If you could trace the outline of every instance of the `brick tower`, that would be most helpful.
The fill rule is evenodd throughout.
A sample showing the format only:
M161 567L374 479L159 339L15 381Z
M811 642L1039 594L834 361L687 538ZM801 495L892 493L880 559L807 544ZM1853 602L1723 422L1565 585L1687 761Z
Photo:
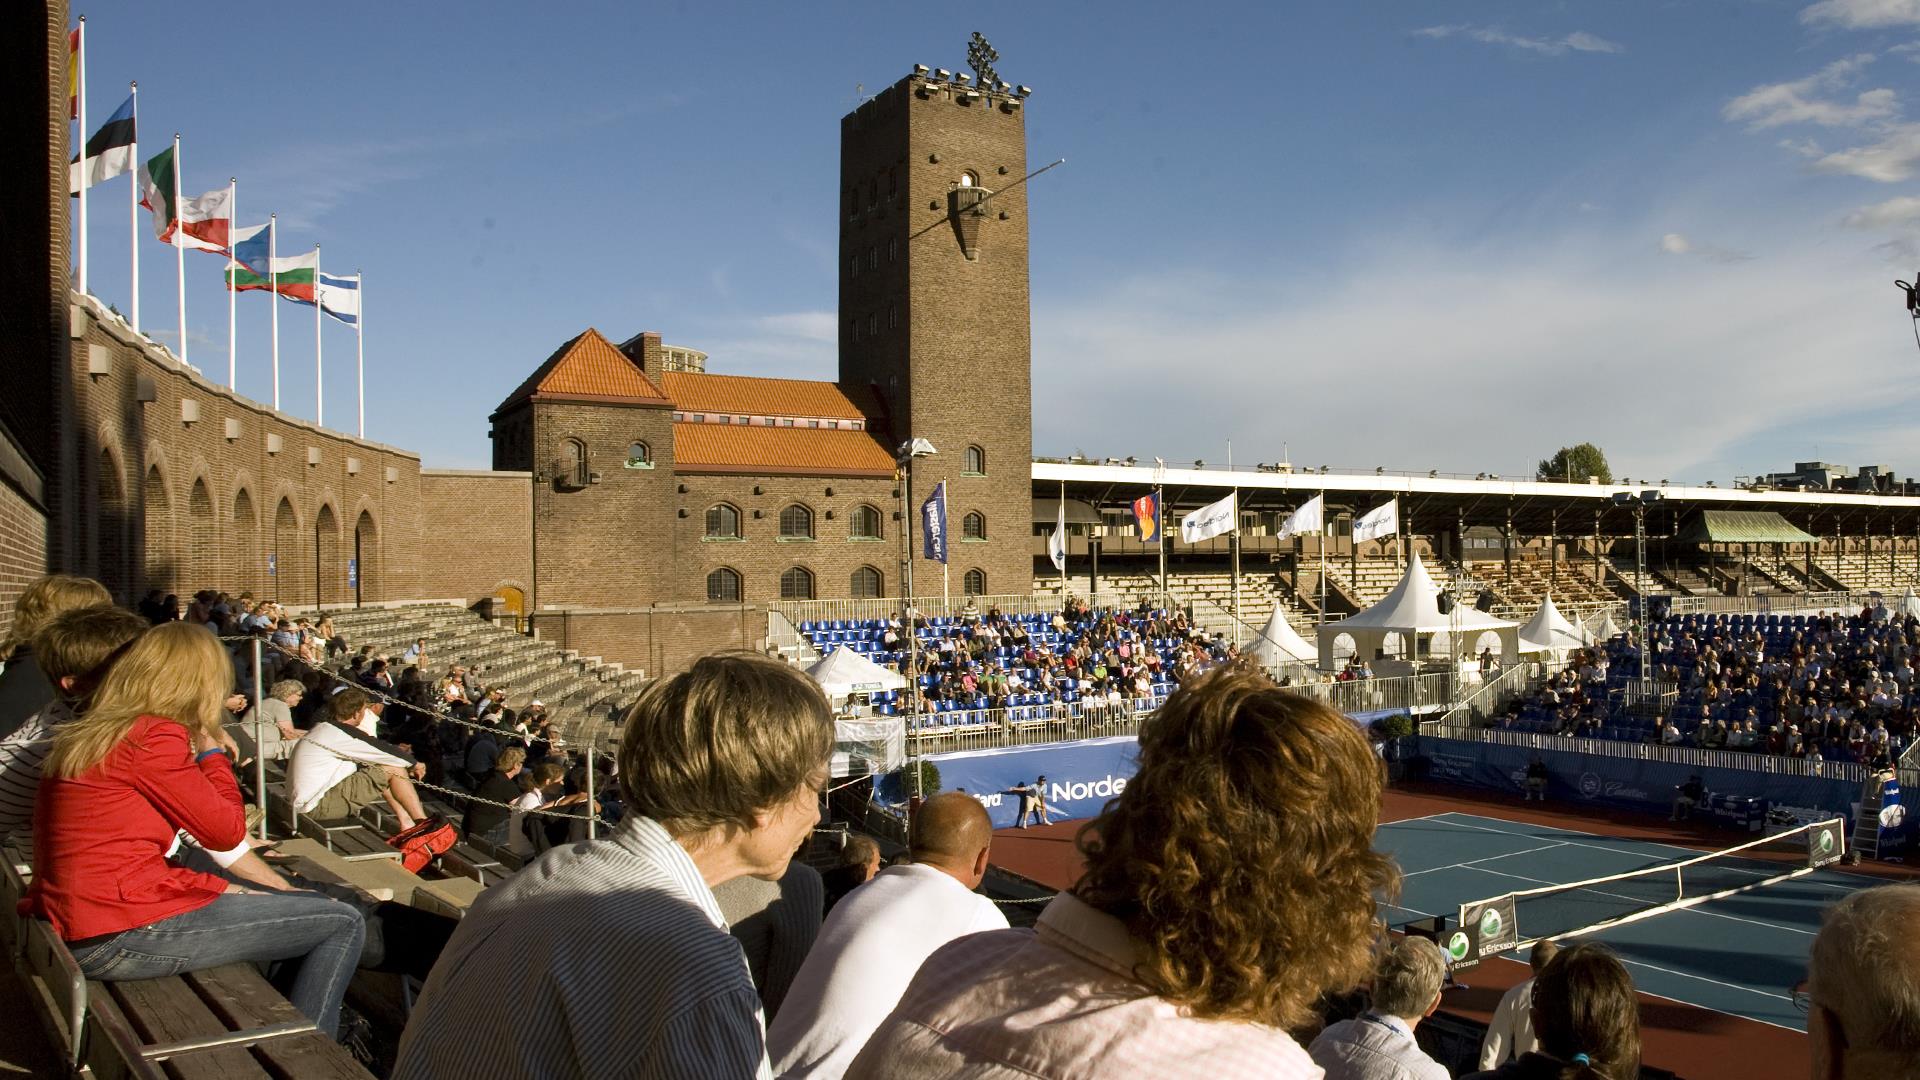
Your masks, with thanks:
M844 385L873 385L887 405L895 445L915 437L929 440L939 453L914 463L913 494L920 501L943 479L949 486L951 593L958 599L974 570L983 575L987 594L1030 592L1034 552L1031 483L1031 351L1026 187L1014 185L1026 175L1023 101L991 71L991 49L975 35L973 76L918 69L842 118L839 381ZM916 593L939 595L942 568L919 558L918 528L914 529ZM967 538L968 515L975 515L985 538Z

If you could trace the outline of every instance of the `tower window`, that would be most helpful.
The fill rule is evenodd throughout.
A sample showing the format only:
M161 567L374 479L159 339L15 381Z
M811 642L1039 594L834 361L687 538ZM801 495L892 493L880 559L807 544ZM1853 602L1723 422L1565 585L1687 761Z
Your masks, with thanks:
M877 313L869 313L867 320L867 332L869 336L877 333L878 325L878 317Z
M706 511L705 526L705 536L710 539L740 539L740 512L731 505L722 503L711 507Z
M881 539L882 518L879 510L870 505L862 504L855 508L850 518L850 535L857 539Z
M889 329L897 329L899 324L899 316L897 306L890 306L888 312L888 325Z
M868 253L868 268L871 270L877 270L879 263L877 246L870 246Z
M987 581L984 572L976 568L967 571L963 578L963 589L966 594L973 596L987 595Z
M965 171L959 176L958 186L965 188L969 188L977 186L978 180L976 175L971 171Z
M790 504L780 512L780 537L788 539L810 539L814 537L813 515L810 509L800 504Z
M891 262L897 261L898 255L898 238L889 238L888 249L888 261Z
M983 540L987 539L984 515L978 512L969 512L963 519L963 539L972 540Z
M653 464L650 448L644 441L635 441L629 444L626 464L626 468L651 468Z
M853 598L858 599L878 598L883 595L883 581L879 570L869 566L862 566L854 571L851 577L851 593Z
M986 455L984 449L977 445L969 445L966 449L964 457L963 473L973 475L984 475L986 471Z
M849 265L849 276L858 276L860 268L860 260L857 254L850 258Z
M741 599L741 578L737 572L729 568L722 567L711 572L706 578L708 602L738 603Z
M810 571L802 567L793 567L782 573L780 580L780 598L784 600L810 600L814 598L814 577Z

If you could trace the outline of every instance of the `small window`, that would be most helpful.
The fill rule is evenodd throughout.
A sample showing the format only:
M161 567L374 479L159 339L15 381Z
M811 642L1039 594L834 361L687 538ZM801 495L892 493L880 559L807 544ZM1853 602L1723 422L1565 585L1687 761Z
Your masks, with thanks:
M749 425L751 422L751 417L747 416L736 416L736 422L741 425Z
M588 457L585 444L577 439L570 438L563 441L561 463L564 479L575 486L585 486L588 481Z
M869 336L877 333L878 327L878 312L868 314L867 321L867 332Z
M878 570L869 566L862 566L853 572L851 579L851 596L856 599L867 599L878 598L883 595L883 578Z
M978 512L968 512L963 519L963 538L970 540L986 540L986 528L984 515Z
M890 305L888 311L888 329L897 329L899 325L899 315L897 306Z
M741 601L741 579L739 574L732 569L723 567L713 571L706 577L708 602L737 603Z
M808 427L813 428L820 428L821 424L820 420L808 420Z
M731 505L722 503L711 507L706 511L705 536L711 539L740 539L740 512Z
M704 414L691 414L691 421L695 423L704 423L706 418Z
M784 600L814 600L814 576L810 571L802 567L793 567L782 573L780 580L780 598Z
M626 468L647 469L654 467L650 449L645 441L634 441L628 446Z
M716 422L720 424L731 425L733 421L731 416L726 415L722 415L715 418Z
M986 457L984 449L977 445L970 445L965 450L963 472L974 475L986 475Z
M776 419L772 417L763 417L761 420L762 426L775 426L776 422Z
M963 188L969 188L977 186L978 181L976 175L970 171L966 171L961 174L957 185Z
M888 261L891 263L898 260L898 242L897 238L890 238L888 245Z
M857 254L850 258L849 265L849 277L857 277L860 270L860 260Z
M975 568L967 571L963 578L963 591L970 596L981 596L987 594L987 585L986 576L982 570Z
M880 511L871 505L862 504L854 508L850 520L850 535L857 539L882 539L882 519Z
M879 263L877 246L870 246L868 253L868 270L877 270Z
M877 180L870 180L868 185L867 196L867 202L869 209L876 207L878 200L878 187Z
M793 427L797 425L794 418L782 418L780 421L780 425L784 427Z
M781 537L791 539L810 539L814 537L813 515L811 510L799 504L792 504L781 510L779 522Z
M682 412L675 412L673 415L673 421L678 422L683 422L686 418L686 414Z
M897 195L898 189L898 172L897 168L890 168L888 171L888 195L890 199Z

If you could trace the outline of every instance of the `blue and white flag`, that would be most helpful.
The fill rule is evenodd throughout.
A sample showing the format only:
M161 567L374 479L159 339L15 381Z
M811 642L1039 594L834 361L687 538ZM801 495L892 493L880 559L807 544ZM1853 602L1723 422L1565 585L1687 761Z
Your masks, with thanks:
M351 326L358 326L360 313L360 275L338 276L321 272L319 276L316 290L323 312L341 322ZM288 297L298 303L309 306L308 302L297 297Z
M941 481L921 508L923 531L923 557L928 560L948 564L948 519L945 482Z
M1055 569L1065 573L1067 540L1065 511L1066 501L1063 497L1059 502L1059 508L1056 527L1049 537L1048 552L1050 560Z

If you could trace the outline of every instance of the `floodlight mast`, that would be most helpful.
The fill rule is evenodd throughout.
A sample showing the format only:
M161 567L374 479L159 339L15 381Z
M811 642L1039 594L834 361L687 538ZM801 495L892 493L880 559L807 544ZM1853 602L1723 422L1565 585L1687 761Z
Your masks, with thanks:
M912 534L912 467L914 459L936 455L937 451L931 442L924 438L913 438L901 444L896 450L895 461L902 480L900 508L902 551L902 578L904 590L903 629L907 637L907 682L908 700L907 723L912 724L918 715L921 703L917 666L917 629L915 623L916 606L914 600ZM912 792L916 805L923 795L916 740L908 733L908 764L912 777Z

